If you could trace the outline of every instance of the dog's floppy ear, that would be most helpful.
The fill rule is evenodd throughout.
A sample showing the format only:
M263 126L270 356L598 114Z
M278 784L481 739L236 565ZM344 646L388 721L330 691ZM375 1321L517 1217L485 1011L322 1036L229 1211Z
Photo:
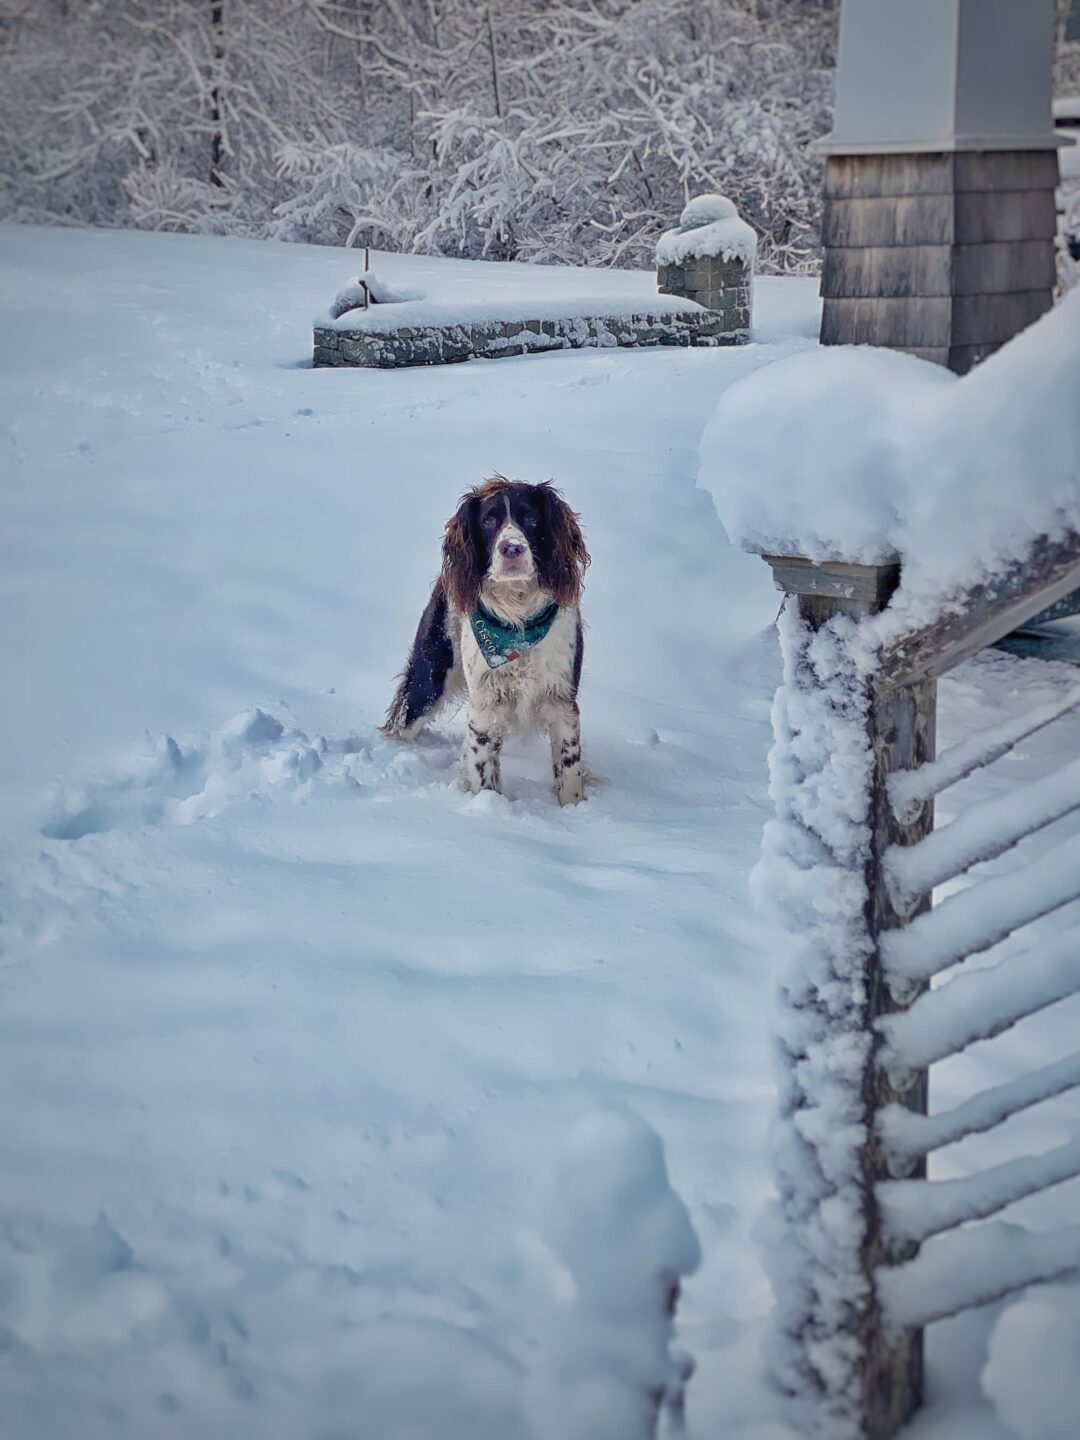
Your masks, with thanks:
M471 612L477 605L483 578L479 549L476 540L476 520L477 498L471 493L463 497L456 514L446 523L443 544L443 578L452 604L461 612Z
M538 577L542 586L562 606L572 606L580 601L584 571L591 561L578 523L578 517L549 483L538 486L543 502L546 539Z

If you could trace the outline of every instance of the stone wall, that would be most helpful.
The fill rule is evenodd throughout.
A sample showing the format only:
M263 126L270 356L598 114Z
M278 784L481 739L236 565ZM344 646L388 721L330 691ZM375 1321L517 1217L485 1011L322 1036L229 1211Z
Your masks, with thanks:
M478 358L493 358L575 348L674 346L712 346L744 343L748 337L749 301L742 329L731 323L730 313L712 311L677 311L539 321L488 321L462 325L404 326L392 331L350 330L319 326L314 329L314 367L352 366L391 368L454 362Z
M659 293L685 297L695 301L716 314L722 332L732 334L733 338L729 343L744 343L748 340L751 317L752 272L740 260L724 260L721 256L705 257L689 256L679 264L662 264L657 267Z

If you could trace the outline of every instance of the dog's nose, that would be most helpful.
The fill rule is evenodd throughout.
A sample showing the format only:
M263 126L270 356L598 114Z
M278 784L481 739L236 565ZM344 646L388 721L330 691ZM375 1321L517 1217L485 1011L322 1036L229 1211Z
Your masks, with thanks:
M508 559L514 559L525 553L525 544L511 539L505 539L500 544L500 551L503 556Z

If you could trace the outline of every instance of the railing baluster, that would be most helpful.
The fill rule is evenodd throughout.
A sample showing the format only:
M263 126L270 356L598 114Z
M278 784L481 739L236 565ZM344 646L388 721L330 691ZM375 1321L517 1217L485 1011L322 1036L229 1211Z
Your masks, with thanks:
M1058 700L1036 708L990 729L968 737L946 751L932 763L897 773L889 778L889 797L899 811L909 812L977 770L993 763L1011 750L1021 741L1080 706L1080 687L1076 687Z
M897 1104L886 1107L878 1116L878 1131L887 1154L900 1165L954 1143L968 1136L984 1132L1031 1107L1080 1086L1080 1056L1079 1052L978 1094L949 1110L930 1116L920 1116Z
M1080 1225L1049 1233L1017 1233L1017 1227L991 1221L952 1233L930 1243L915 1259L882 1271L877 1281L886 1325L897 1330L920 1326L1002 1298L1032 1284L1055 1280L1080 1271Z
M1080 836L1076 836L1039 860L1011 873L982 881L949 898L913 922L908 929L884 937L883 952L886 969L894 983L924 981L967 958L988 949L1022 927L1080 899Z
M919 996L908 1010L882 1019L878 1026L885 1042L879 1060L892 1073L923 1069L978 1042L996 1036L1031 1015L1080 990L1080 929L1073 927L1035 948L1011 957L993 969L956 976L947 984Z
M917 1242L971 1220L982 1219L1029 1195L1035 1194L1080 1175L1080 1140L1074 1140L1039 1156L1023 1156L959 1179L946 1181L914 1180L891 1180L880 1183L877 1192L889 1239L895 1243Z
M1080 760L1075 762L1025 787L1019 794L1009 793L967 808L955 821L933 832L915 846L893 848L885 859L891 894L902 906L976 865L999 856L1029 836L1080 808Z

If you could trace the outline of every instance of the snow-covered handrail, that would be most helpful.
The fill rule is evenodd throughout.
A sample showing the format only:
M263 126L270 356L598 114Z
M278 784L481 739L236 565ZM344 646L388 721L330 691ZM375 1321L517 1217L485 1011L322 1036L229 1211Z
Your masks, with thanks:
M1015 1226L993 1221L939 1238L913 1259L880 1273L878 1284L886 1324L898 1330L913 1329L972 1308L989 1304L1032 1284L1054 1280L1080 1271L1080 1224L1050 1233L1018 1233Z
M975 771L997 761L1022 741L1080 705L1080 685L1059 699L1012 718L1000 725L967 737L934 760L916 769L897 772L889 777L888 792L900 818L910 819L926 801Z
M887 972L894 983L904 984L928 979L969 956L988 949L1018 929L1080 898L1080 835L1049 854L1005 876L995 876L960 892L920 916L908 927L884 936L882 950Z
M978 1094L959 1105L933 1116L920 1115L895 1104L885 1107L878 1116L878 1135L890 1158L899 1165L968 1136L985 1132L1029 1108L1080 1086L1080 1050L1063 1059ZM1080 977L1075 984L1080 988Z
M1011 792L970 807L953 822L909 847L893 847L886 856L887 877L894 899L903 906L974 865L999 856L1025 838L1080 807L1080 759L1024 788L1018 795Z
M1070 532L1059 538L1044 537L1036 541L1025 557L961 595L953 596L934 621L913 633L907 633L889 642L880 655L880 683L885 686L903 686L940 677L974 653L993 644L1071 592L1080 589L1080 533Z

